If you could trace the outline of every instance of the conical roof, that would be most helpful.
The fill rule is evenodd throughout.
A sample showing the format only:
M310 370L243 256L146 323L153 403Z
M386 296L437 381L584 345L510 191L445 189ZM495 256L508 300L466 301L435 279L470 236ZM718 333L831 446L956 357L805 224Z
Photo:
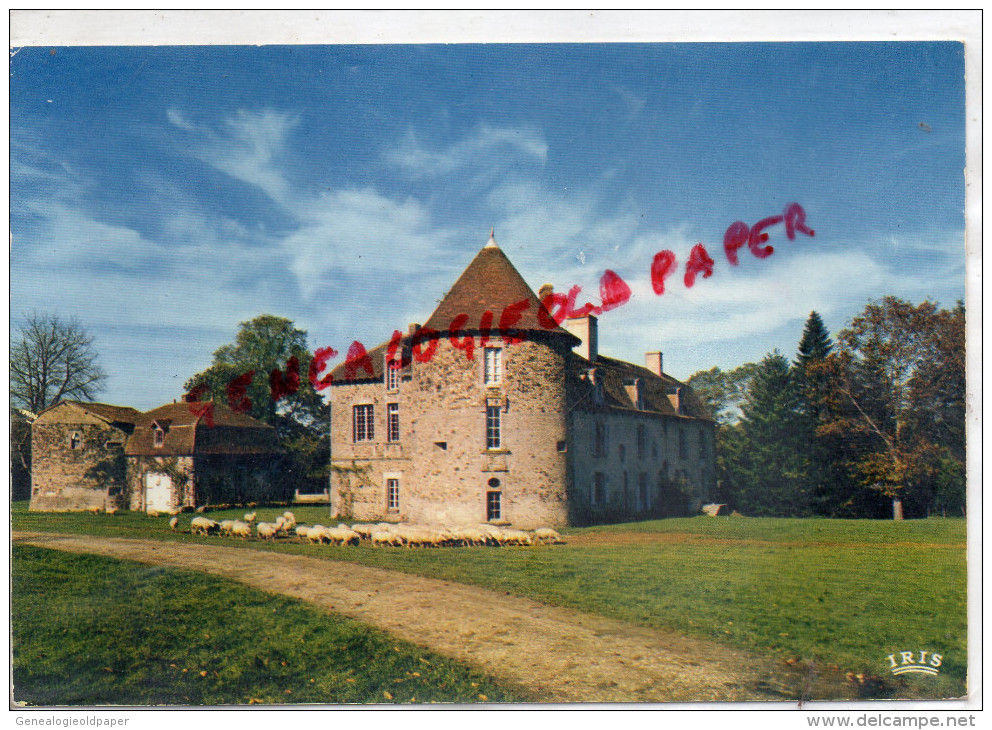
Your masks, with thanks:
M462 314L467 315L467 320L461 330L467 332L478 331L483 314L487 311L493 312L492 329L498 329L501 315L506 307L524 301L528 302L528 307L521 312L519 320L512 325L512 329L537 333L559 335L577 343L576 337L559 326L549 329L543 326L538 318L538 313L543 307L535 292L530 288L491 235L489 240L472 261L444 297L424 326L445 333L455 318ZM552 321L549 313L545 321Z

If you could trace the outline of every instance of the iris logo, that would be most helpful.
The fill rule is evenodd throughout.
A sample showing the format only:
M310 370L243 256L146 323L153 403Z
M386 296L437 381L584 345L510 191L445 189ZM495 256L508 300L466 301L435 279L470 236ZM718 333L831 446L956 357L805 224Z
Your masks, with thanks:
M915 651L903 651L896 654L890 654L887 658L890 663L890 670L893 675L899 675L907 673L919 673L937 675L943 659L941 654L931 654L922 650L918 652L919 656L917 661ZM902 661L897 662L897 655Z

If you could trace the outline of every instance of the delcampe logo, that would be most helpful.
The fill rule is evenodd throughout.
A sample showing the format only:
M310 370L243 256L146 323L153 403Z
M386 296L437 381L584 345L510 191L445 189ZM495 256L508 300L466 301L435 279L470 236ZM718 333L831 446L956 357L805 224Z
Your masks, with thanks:
M887 659L890 663L890 670L893 675L899 675L907 673L921 673L933 675L937 675L943 659L942 655L936 653L930 654L926 651L919 652L919 660L916 659L916 652L910 651L904 651L888 655ZM897 663L897 655L902 661Z

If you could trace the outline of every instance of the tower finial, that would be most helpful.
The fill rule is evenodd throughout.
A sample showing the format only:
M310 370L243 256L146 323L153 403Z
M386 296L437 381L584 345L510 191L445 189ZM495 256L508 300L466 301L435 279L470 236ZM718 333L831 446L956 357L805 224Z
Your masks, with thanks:
M490 238L485 247L486 248L498 248L497 244L494 237L494 225L491 230Z

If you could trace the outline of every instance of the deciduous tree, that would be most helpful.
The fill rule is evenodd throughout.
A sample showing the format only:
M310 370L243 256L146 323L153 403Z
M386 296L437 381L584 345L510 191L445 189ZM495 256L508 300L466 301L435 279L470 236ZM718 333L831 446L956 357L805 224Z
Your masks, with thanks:
M24 319L11 339L9 392L12 405L37 413L63 400L72 399L90 401L103 390L106 374L98 363L93 338L76 319L64 320L57 315L36 313Z
M945 503L956 500L963 506L964 410L965 401L964 340L964 310L962 304L952 311L942 310L931 300L917 305L891 296L870 304L839 336L839 350L825 361L831 383L826 403L830 411L820 426L821 432L844 439L848 467L862 486L876 491L893 501L894 515L900 514L903 501L908 499L917 511L934 507L936 494Z
M328 448L328 408L308 377L312 356L308 348L306 330L298 329L290 319L265 314L240 324L234 342L218 348L208 369L191 377L185 384L186 391L199 400L217 400L275 427L281 442L290 456L285 476L291 481L322 480L327 476Z

